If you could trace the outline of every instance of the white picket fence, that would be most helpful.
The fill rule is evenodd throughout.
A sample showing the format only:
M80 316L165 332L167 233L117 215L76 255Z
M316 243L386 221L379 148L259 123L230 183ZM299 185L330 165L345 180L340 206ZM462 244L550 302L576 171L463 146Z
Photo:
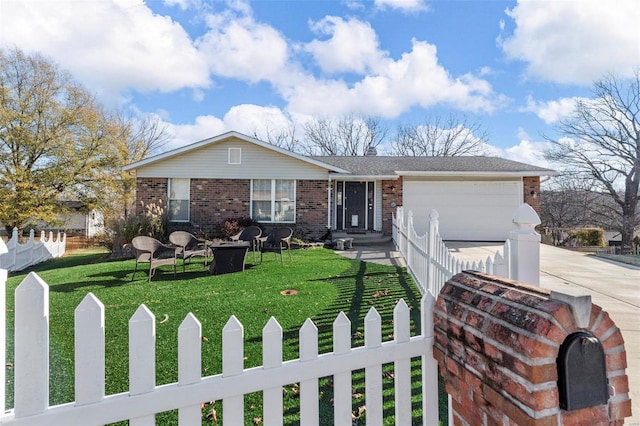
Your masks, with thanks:
M131 426L155 425L155 413L177 409L180 426L192 426L201 424L201 402L222 400L224 426L244 425L244 394L263 391L263 422L265 426L283 424L283 385L300 383L300 425L319 425L319 378L333 376L334 425L352 426L352 371L365 369L366 420L368 425L383 424L382 365L394 363L395 425L412 425L411 387L411 358L421 357L422 377L423 425L432 426L438 424L438 389L437 364L432 356L433 334L432 312L435 299L428 293L421 300L421 335L410 336L410 310L402 299L394 309L394 340L382 342L381 317L372 307L365 319L365 346L351 348L351 323L343 312L333 322L333 352L318 354L318 330L309 318L299 330L299 359L282 361L283 330L275 318L271 318L263 329L263 366L245 369L243 351L243 325L232 315L223 329L222 347L223 361L222 374L201 377L201 324L190 312L178 328L178 383L155 386L155 316L142 304L129 320L129 392L105 396L105 307L93 294L89 293L75 309L75 402L49 407L49 358L48 285L33 271L17 287L15 297L15 322L14 409L0 415L0 425L99 425L129 419ZM5 360L5 301L0 299L1 321L0 354ZM6 271L0 270L0 287L3 300ZM5 404L3 385L0 403Z
M33 229L30 231L29 240L25 243L19 243L18 229L14 228L12 236L5 244L8 252L4 254L0 254L0 268L10 271L19 271L31 266L53 258L63 257L66 247L66 234L58 232L54 240L54 234L50 231L47 239L43 230L38 241L35 240L35 233Z
M501 254L499 250L492 256L474 261L462 261L449 251L438 231L438 213L434 210L430 211L428 231L423 235L417 235L413 223L413 213L410 211L405 214L403 207L398 207L393 220L393 239L406 264L408 269L423 294L430 293L436 297L448 279L464 270L474 270L539 286L539 256L540 235L533 230L540 220L536 212L527 204L522 204L513 214L514 229L505 242Z

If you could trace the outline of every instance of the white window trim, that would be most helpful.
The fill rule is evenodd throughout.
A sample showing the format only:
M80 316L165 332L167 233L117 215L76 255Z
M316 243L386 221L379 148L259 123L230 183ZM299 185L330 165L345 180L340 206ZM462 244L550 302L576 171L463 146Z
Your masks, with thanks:
M263 220L259 220L260 223L283 223L291 224L296 223L297 203L297 180L293 179L252 179L250 187L250 215L253 219L254 215L253 208L253 186L255 180L269 180L271 183L271 195L270 199L271 207L270 217L275 219L275 206L276 202L275 198L276 192L276 181L293 181L293 193L294 198L293 201L294 205L293 220L289 221L277 221L273 220L267 221Z
M228 148L228 164L231 165L238 165L242 163L242 149L240 148L239 148L232 147Z
M169 219L170 222L181 223L185 223L190 221L190 186L191 178L169 178L167 184L167 216L170 210L171 194L171 185L172 179L184 179L188 180L189 192L188 197L186 200L188 203L187 218L184 220L178 220L170 218ZM175 199L178 200L180 199Z

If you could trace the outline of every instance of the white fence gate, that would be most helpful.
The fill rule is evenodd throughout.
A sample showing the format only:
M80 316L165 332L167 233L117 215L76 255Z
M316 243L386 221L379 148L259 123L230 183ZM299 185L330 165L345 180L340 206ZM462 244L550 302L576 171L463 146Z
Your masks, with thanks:
M457 273L466 270L473 270L507 278L514 279L533 285L539 285L539 255L540 235L533 230L540 220L536 212L527 204L523 204L513 213L513 221L515 228L510 234L503 247L503 255L498 251L494 256L472 262L463 262L450 252L438 233L438 213L434 210L430 213L428 231L423 235L417 235L413 225L413 215L410 210L406 215L402 207L398 207L396 214L393 218L393 240L405 260L408 269L423 294L430 293L436 297L447 280Z
M58 232L55 240L53 232L49 232L49 238L44 237L46 232L42 231L40 236L39 241L35 241L35 233L33 229L30 232L29 238L27 242L23 244L19 243L18 229L14 228L12 236L6 243L7 253L0 253L0 268L10 271L19 271L28 267L53 258L63 257L66 246L66 234Z
M382 342L380 315L372 307L365 319L365 345L351 348L351 323L343 312L333 322L333 352L318 354L318 330L309 318L299 330L299 359L282 361L283 330L274 317L263 328L263 366L244 370L242 325L233 315L224 327L222 343L223 363L221 374L201 378L201 325L190 312L178 328L178 383L155 386L155 317L143 304L129 320L129 392L105 396L105 307L92 293L87 294L75 311L75 402L49 407L49 350L48 285L33 271L17 286L15 300L15 318L14 409L0 416L0 425L98 425L129 419L131 426L155 425L155 413L178 409L179 425L193 426L201 423L201 402L223 400L223 425L234 426L245 424L243 394L262 391L264 399L263 425L283 425L283 386L300 382L300 422L304 425L319 425L319 378L333 375L335 425L352 426L352 370L365 369L366 420L368 425L379 425L383 423L382 365L394 363L395 421L398 426L412 424L411 387L411 358L421 357L422 375L423 425L432 426L438 423L438 381L437 364L432 356L433 334L432 312L435 299L427 293L421 301L421 335L410 337L410 310L402 299L394 309L394 340ZM5 360L5 301L0 299L1 322L0 353ZM0 269L0 285L3 300L7 273ZM3 385L0 403L5 404Z

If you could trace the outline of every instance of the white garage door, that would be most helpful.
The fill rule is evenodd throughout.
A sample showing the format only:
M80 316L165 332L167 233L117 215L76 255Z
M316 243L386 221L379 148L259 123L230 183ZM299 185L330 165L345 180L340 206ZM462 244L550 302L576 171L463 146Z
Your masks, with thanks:
M512 219L513 212L523 201L521 181L463 181L457 182L411 181L405 179L403 186L403 201L405 213L412 210L414 217L414 227L420 236L427 232L429 212L434 209L438 212L440 234L444 240L489 241L504 241L513 228Z

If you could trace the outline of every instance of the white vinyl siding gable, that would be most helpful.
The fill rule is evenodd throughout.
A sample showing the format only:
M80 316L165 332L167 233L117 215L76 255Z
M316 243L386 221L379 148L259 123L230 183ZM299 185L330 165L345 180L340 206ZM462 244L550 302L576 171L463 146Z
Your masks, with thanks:
M305 179L310 180L320 179L324 180L328 179L328 170L302 160L237 139L232 139L211 145L141 167L136 170L137 177L161 177L237 179ZM241 164L229 164L230 156L229 148L241 149Z

